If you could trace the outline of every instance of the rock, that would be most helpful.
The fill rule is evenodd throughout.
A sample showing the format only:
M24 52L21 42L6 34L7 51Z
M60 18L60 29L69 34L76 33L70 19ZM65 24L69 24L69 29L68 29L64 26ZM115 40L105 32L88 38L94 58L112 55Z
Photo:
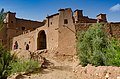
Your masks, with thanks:
M120 79L120 76L117 76L117 79Z
M105 78L108 79L109 77L109 73L106 73Z
M18 74L16 73L12 75L7 78L8 79L22 79L27 78L25 76L20 73Z

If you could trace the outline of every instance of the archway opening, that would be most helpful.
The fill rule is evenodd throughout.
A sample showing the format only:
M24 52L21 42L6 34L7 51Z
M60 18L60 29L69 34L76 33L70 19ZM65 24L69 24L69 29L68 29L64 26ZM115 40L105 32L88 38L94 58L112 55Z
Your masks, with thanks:
M38 33L37 44L37 50L47 49L46 48L46 35L44 30L43 30Z

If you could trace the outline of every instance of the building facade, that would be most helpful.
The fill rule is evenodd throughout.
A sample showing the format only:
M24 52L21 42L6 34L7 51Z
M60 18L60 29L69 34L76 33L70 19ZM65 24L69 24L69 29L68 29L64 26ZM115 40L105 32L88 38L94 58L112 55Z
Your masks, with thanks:
M50 16L47 16L45 20L42 22L33 21L29 20L21 19L15 17L15 13L8 12L6 17L4 27L1 32L0 34L0 38L2 41L2 43L12 50L19 49L28 50L33 52L33 51L45 49L52 50L57 50L57 51L59 54L72 55L76 54L76 33L79 31L86 30L89 26L90 25L98 22L102 22L106 23L108 27L106 27L107 32L119 38L120 34L119 29L120 31L120 23L108 23L107 21L106 14L99 14L96 19L93 19L83 15L83 11L78 9L73 12L72 12L71 8L67 8L63 9L59 9L57 13Z

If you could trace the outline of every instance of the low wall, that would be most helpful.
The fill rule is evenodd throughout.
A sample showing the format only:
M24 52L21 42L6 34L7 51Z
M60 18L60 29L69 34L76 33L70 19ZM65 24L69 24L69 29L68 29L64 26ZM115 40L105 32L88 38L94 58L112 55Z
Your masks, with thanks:
M83 67L80 65L76 67L74 71L77 79L120 79L120 67L106 66L100 66L96 67L94 66L88 65L85 67Z

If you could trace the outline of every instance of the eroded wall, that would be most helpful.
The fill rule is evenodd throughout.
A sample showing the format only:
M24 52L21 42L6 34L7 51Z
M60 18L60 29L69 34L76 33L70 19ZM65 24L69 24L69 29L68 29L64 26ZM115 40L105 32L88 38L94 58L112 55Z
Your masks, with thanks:
M110 26L111 34L112 36L117 38L120 39L120 23L111 23Z
M38 28L35 30L31 32L29 31L25 34L20 35L13 38L12 47L13 51L14 50L14 46L16 41L18 42L18 49L26 50L26 46L28 43L29 47L29 51L33 51L32 52L37 50L37 42L38 34L39 32L44 30L47 38L47 32L46 27L42 26L44 27Z
M11 49L12 45L12 40L13 42L12 38L16 36L20 35L26 32L28 32L28 30L32 31L39 27L43 26L45 24L42 22L28 20L17 18L16 17L16 13L8 12L5 19L4 24L5 28L4 26L4 29L1 30L5 32L3 33L4 32L0 33L2 38L3 37L5 37L0 39L3 40L3 44L5 42L7 43L3 45L6 45L8 49Z
M118 22L119 23L115 22L117 23L104 23L103 26L104 28L103 29L107 34L108 35L114 37L118 39L120 39L120 23ZM76 33L79 32L86 31L92 24L96 24L94 23L77 23L76 25L75 23Z
M6 40L7 36L6 33L7 29L6 29L5 25L1 27L0 30L0 44L6 45Z
M31 31L28 30L28 32L24 34L17 36L13 38L12 49L14 49L15 40L16 41L17 41L19 45L19 49L23 49L26 50L26 44L29 44L29 51L36 51L38 47L37 47L39 42L38 41L38 35L41 31L45 31L46 39L46 47L47 45L46 49L51 50L52 48L52 50L57 48L58 46L58 23L59 17L57 16L52 16L54 17L50 17L46 19L46 24L44 26L37 28L35 29L37 30ZM30 41L30 45L29 43Z

